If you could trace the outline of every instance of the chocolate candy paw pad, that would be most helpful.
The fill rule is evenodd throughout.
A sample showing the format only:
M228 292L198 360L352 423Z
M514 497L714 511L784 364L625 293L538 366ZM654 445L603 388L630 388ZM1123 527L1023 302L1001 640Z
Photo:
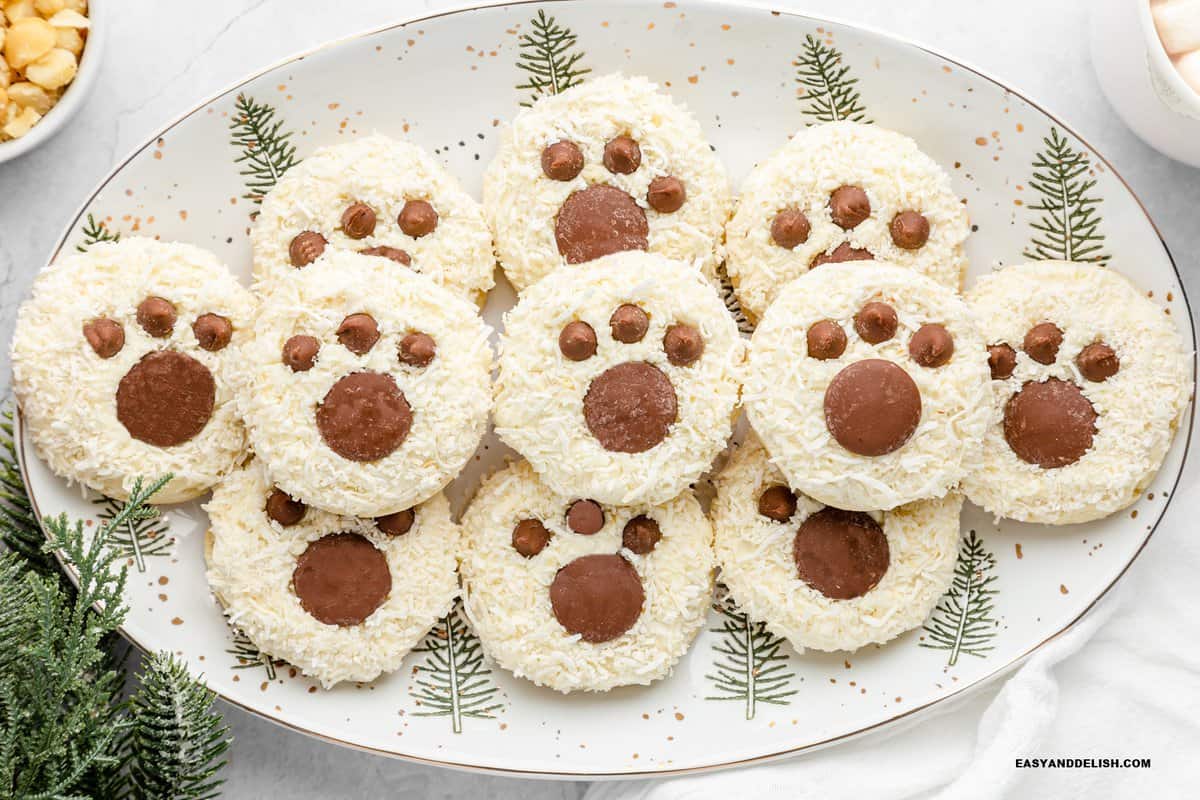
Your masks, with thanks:
M231 620L264 652L283 659L328 687L343 681L368 681L400 667L405 656L440 617L449 611L459 591L455 566L460 534L450 519L447 500L440 493L422 504L389 517L370 519L339 516L295 502L268 483L263 464L256 460L233 474L215 490L206 507L211 523L206 556L209 582Z
M1064 262L1038 262L1008 267L981 279L968 295L986 341L993 393L993 414L977 464L963 483L968 497L993 513L1026 521L1059 524L1097 519L1132 503L1160 466L1187 398L1189 372L1182 344L1171 318L1117 272L1119 263L1108 268Z
M867 264L832 264L806 274L782 293L754 333L744 397L752 424L794 488L841 510L874 511L942 495L963 477L965 460L981 440L989 416L986 353L966 349L983 346L965 304L953 292L912 271L879 262Z
M743 310L753 319L759 319L785 283L812 269L830 263L879 259L911 268L957 290L967 269L962 245L969 232L966 211L953 192L948 175L909 138L874 125L840 122L803 129L778 151L760 162L744 183L737 208L726 227L727 271L737 290Z
M661 502L678 494L702 473L725 444L737 395L737 374L745 351L735 326L716 293L699 275L657 255L631 252L612 255L592 264L563 268L527 290L506 320L494 413L497 434L529 459L544 481L563 494L577 494L608 503Z
M304 503L349 515L370 517L399 512L435 494L457 473L476 448L484 428L488 411L491 355L486 329L473 307L421 275L381 260L343 251L330 251L308 266L277 282L272 299L260 316L254 341L246 350L240 398L255 450L280 488Z
M944 498L915 502L890 511L843 511L789 490L783 475L770 461L763 446L752 433L732 456L716 480L717 494L712 507L716 551L722 578L736 602L752 619L762 620L771 631L790 640L797 649L852 650L874 643L882 643L920 625L950 583L957 556L962 495L952 492Z
M518 462L486 480L463 517L464 553L462 568L467 612L486 652L504 668L540 684L565 692L580 690L603 691L620 685L647 684L666 675L689 646L705 621L712 588L711 527L690 491L660 505L614 506L556 493L542 482L527 462Z
M224 378L236 346L250 331L254 300L213 255L192 246L134 238L66 257L40 274L31 299L22 306L13 348L15 387L38 450L55 472L114 497L126 497L132 476L172 473L175 477L154 500L172 504L197 496L219 480L242 456L246 438L234 408L231 388Z
M527 108L506 128L500 150L484 177L484 208L495 237L501 263L511 283L521 291L563 264L580 264L618 251L647 250L696 265L712 280L720 260L719 235L730 205L730 191L725 170L709 147L696 120L644 78L609 75L594 78Z

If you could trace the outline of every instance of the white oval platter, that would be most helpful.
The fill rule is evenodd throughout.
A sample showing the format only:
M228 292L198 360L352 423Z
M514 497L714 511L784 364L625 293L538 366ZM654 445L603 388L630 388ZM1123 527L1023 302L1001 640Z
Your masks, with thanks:
M972 278L1000 265L1038 257L1099 259L1130 276L1175 322L1191 347L1195 341L1180 279L1150 219L1117 173L1070 129L1012 90L945 57L877 33L803 16L718 3L563 0L471 9L416 20L342 41L273 67L200 105L145 144L107 178L71 220L54 255L108 236L137 234L191 242L215 251L245 280L250 274L249 232L262 182L320 146L375 131L408 138L432 152L477 195L501 127L550 73L561 84L616 70L647 75L695 112L736 182L799 127L837 116L860 117L910 135L949 172L976 229L968 243ZM651 687L566 697L524 682L487 663L461 613L444 620L399 672L371 683L324 691L285 664L271 661L228 627L205 582L202 543L207 522L197 503L169 509L158 523L123 536L130 572L126 636L143 648L178 652L222 698L289 727L347 745L431 763L512 773L566 776L637 776L742 764L836 742L907 716L996 677L1073 623L1125 572L1165 511L1184 461L1191 409L1156 481L1133 507L1101 522L1056 529L996 521L969 505L964 513L959 579L924 626L886 645L846 654L798 653L734 611L716 603L706 629L671 677ZM50 474L21 437L26 476L39 513L100 518L111 506ZM491 435L470 468L451 488L457 511L479 478L509 454ZM497 326L513 295L504 281L489 297L484 317ZM271 139L274 126L283 148L270 158L245 143Z

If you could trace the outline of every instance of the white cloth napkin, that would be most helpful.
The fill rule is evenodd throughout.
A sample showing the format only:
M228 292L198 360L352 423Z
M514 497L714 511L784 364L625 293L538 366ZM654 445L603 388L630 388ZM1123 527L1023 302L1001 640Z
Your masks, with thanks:
M1200 499L1193 496L1200 470L1193 464L1178 488L1173 505L1148 546L1122 582L1077 625L1036 653L1001 686L986 688L909 723L843 745L759 767L662 780L593 784L585 800L729 800L743 797L834 800L925 798L980 800L1007 797L1083 798L1170 797L1196 796L1200 764L1200 554L1200 538L1188 523L1200 513ZM1150 769L1016 769L1016 758L1152 758Z

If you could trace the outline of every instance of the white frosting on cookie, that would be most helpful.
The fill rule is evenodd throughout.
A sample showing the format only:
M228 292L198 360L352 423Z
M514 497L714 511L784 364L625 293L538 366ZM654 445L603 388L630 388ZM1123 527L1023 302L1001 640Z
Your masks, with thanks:
M272 290L277 280L295 271L288 254L292 239L305 230L323 234L330 247L358 252L366 248L387 246L403 250L411 257L411 267L457 295L480 303L493 284L495 261L490 234L479 205L444 168L420 147L376 133L347 142L320 148L285 173L265 197L252 232L255 290L266 293ZM417 238L405 234L398 225L397 218L408 199L429 201L439 216L433 232ZM367 204L376 214L374 234L357 240L345 234L341 222L343 212L355 202Z
M565 263L556 243L555 226L560 207L570 194L594 184L608 184L627 192L646 213L649 251L692 264L713 280L722 257L720 246L721 232L731 204L728 176L706 139L699 123L689 112L645 78L612 74L593 78L554 96L547 96L520 112L504 130L500 148L484 175L484 209L495 238L497 252L508 279L520 291ZM576 143L584 155L583 171L570 181L552 180L543 173L541 162L542 149L563 139ZM613 174L603 164L604 147L612 139L622 135L631 137L641 146L641 166L631 174ZM663 214L649 207L645 197L652 179L672 175L683 182L687 198L679 210Z
M526 290L506 316L495 397L494 420L497 433L530 461L545 482L560 493L591 497L607 503L664 502L678 494L707 470L726 443L738 394L745 347L718 294L698 273L658 255L628 251L581 265L561 268ZM671 382L678 402L678 413L664 440L648 450L636 453L607 451L590 431L584 416L584 399L594 379L609 368L628 362L646 362L658 368ZM705 347L699 360L687 366L671 365L664 350L664 334L673 323L689 324L700 331ZM649 330L639 342L625 344L612 338L610 318L619 305L636 304L649 315ZM598 342L595 356L574 362L560 352L559 335L564 326L579 319L592 327Z
M207 578L232 624L242 630L263 652L287 661L328 688L342 681L367 681L395 669L438 619L449 612L459 591L456 570L459 533L450 519L447 499L441 494L416 507L411 530L400 536L382 534L373 520L342 517L309 507L300 522L285 528L267 516L264 503L272 490L259 461L235 472L216 489L205 507L211 522ZM329 534L358 533L385 555L392 585L383 603L358 625L340 626L321 622L304 609L292 583L297 560L311 543Z
M376 516L403 510L436 494L453 479L474 452L485 429L490 402L491 353L487 329L472 305L421 275L385 259L333 249L305 268L279 279L255 322L255 335L242 350L243 369L239 370L238 400L255 451L265 463L271 479L287 493L319 508L354 516ZM352 461L329 448L316 423L316 411L334 384L348 374L363 371L392 375L412 411L412 426L402 444L388 455L373 461ZM339 342L336 331L346 316L366 312L376 321L381 337L365 355L356 355ZM292 335L308 335L320 340L320 351L312 370L295 372L280 359L283 346ZM436 356L427 367L414 367L399 362L398 343L410 332L425 332L436 341Z
M136 477L152 479L171 473L175 476L152 500L156 503L177 503L198 496L220 480L244 454L246 437L235 410L231 389L223 373L239 342L248 335L255 301L213 254L191 245L134 237L112 244L95 244L85 253L70 253L42 270L34 284L31 297L20 308L12 349L15 391L38 453L56 474L116 498L126 499ZM170 349L185 354L206 367L215 379L213 413L198 435L181 444L162 448L134 438L117 417L116 393L122 378L148 353ZM137 323L137 306L148 297L161 297L174 305L177 318L169 337L152 337ZM125 342L117 354L102 359L86 341L82 327L97 318L108 318L122 325ZM197 317L212 312L232 322L234 343L213 353L200 347L192 327Z
M794 488L837 508L868 511L893 508L919 499L942 496L964 476L966 456L979 445L990 413L986 351L969 308L953 291L913 271L878 261L823 265L788 284L763 317L752 338L744 397L751 423L778 466ZM864 359L884 359L902 367L920 392L921 410L918 426L901 447L881 456L861 456L840 445L827 426L824 403L827 386L841 370ZM920 367L908 353L911 336L926 323L943 325L954 339L951 361L939 367ZM866 303L879 300L894 307L899 323L894 337L878 344L867 343L855 330L854 316ZM848 344L839 358L820 360L807 355L806 332L813 323L828 319L842 327Z
M466 612L486 652L507 670L562 692L578 690L604 691L620 685L648 684L667 675L690 645L706 619L712 592L712 528L690 490L661 505L604 506L604 527L592 536L575 533L564 522L572 497L557 494L540 481L528 463L520 461L486 480L463 518L464 552L462 568ZM548 590L560 569L577 558L592 554L620 554L635 568L645 595L642 611L630 629L610 641L593 643L567 631L555 618ZM642 556L621 546L625 523L639 515L647 515L659 524L662 538L650 552ZM539 519L553 536L541 552L527 559L512 546L513 528L524 519Z
M752 434L733 454L716 481L717 494L711 511L715 530L715 548L723 582L742 611L800 649L854 650L869 644L885 642L920 625L951 583L958 550L962 496L954 491L940 499L912 503L888 512L869 512L888 540L889 567L875 586L856 598L832 599L800 579L793 553L796 533L806 518L824 508L821 503L797 493L797 512L786 522L776 521L758 513L759 496L772 486L787 485L781 472L770 463L763 447Z
M1188 353L1171 319L1117 271L1092 264L1046 261L1009 266L980 279L966 296L977 316L987 345L1007 343L1016 351L1017 363L1012 377L992 381L992 411L983 446L962 485L969 499L998 516L1047 524L1079 523L1104 517L1133 503L1160 468L1193 389ZM1004 410L1011 397L1027 382L1042 382L1051 378L1075 383L1097 413L1092 447L1073 464L1047 469L1020 459L1004 439ZM1119 371L1102 382L1086 380L1075 361L1082 348L1095 342L1108 343L1119 359ZM1051 321L1064 333L1054 364L1042 365L1021 350L1025 334L1032 326Z
M745 312L753 319L760 318L785 284L808 271L813 258L834 250L842 242L869 251L878 259L914 269L953 289L959 289L968 264L962 246L969 233L968 217L945 172L908 137L876 126L844 121L812 126L798 131L785 146L756 166L743 184L736 208L726 228L726 269ZM871 208L871 216L849 231L834 224L829 208L830 193L843 185L858 186L866 192ZM927 243L913 251L896 246L888 228L896 214L908 209L924 214L931 226ZM799 208L812 226L807 241L790 250L775 244L770 233L775 215L784 208Z

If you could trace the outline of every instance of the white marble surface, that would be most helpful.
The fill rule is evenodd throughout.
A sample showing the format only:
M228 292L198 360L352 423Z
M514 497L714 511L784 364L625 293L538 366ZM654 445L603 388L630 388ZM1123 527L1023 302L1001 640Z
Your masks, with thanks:
M168 121L247 72L333 38L457 4L432 0L357 0L353 3L332 3L327 0L212 0L167 4L148 0L111 0L108 50L93 94L65 132L21 160L0 165L0 390L7 391L9 377L8 350L15 310L41 263L79 202L115 162ZM1079 130L1122 173L1157 222L1193 294L1200 289L1200 225L1200 172L1172 161L1143 145L1114 115L1102 96L1090 62L1086 30L1089 0L978 0L972 3L920 0L892 3L867 0L776 0L775 5L860 22L929 45L993 74L1026 93ZM281 729L228 706L222 707L238 741L225 776L227 798L275 796L302 798L367 797L434 798L467 796L532 800L581 797L585 784L508 780L421 767L341 749ZM1177 508L1132 571L1133 581L1168 557L1171 537L1185 535ZM1064 682L1061 701L1064 712L1083 713L1089 700ZM956 714L978 714L987 697L974 700ZM1125 603L1138 603L1138 597L1127 591ZM1184 487L1195 487L1194 470Z

